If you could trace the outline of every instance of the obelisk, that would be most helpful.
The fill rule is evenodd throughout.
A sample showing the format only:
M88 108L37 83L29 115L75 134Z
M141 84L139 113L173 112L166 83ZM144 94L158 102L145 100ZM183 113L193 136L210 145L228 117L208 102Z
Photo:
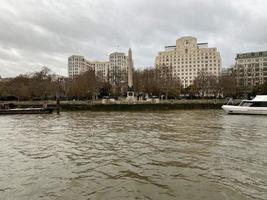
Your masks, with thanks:
M129 48L128 55L128 67L127 65L128 69L128 87L127 96L126 100L129 101L134 101L134 97L133 84L133 64L132 53L131 48Z
M133 65L132 54L131 47L128 52L128 91L131 90L132 92L133 88Z

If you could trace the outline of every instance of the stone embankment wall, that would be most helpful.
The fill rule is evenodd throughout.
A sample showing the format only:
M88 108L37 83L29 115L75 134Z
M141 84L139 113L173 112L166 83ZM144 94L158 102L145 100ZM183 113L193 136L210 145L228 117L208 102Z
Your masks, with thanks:
M228 102L225 100L178 100L174 101L160 101L159 103L147 102L138 102L130 103L119 101L111 102L103 104L99 101L89 102L91 101L62 101L60 105L62 111L73 111L77 110L78 111L82 110L97 111L157 111L164 110L199 109L220 109L222 105L226 104ZM28 101L24 102L12 102L18 107L41 107L44 102L42 101ZM48 107L56 107L56 101L48 101ZM236 101L235 104L239 103L241 101Z

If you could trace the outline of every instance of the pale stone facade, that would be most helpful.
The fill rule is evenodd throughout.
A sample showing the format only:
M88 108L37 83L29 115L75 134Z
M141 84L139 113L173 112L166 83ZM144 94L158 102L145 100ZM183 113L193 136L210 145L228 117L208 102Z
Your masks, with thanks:
M124 83L127 81L127 56L123 53L118 52L114 52L109 55L109 77L111 84L115 84Z
M267 51L263 51L265 52L255 52L247 53L237 54L236 58L235 71L237 86L242 87L252 88L253 86L260 85L267 81Z
M127 82L127 60L128 58L125 53L118 52L114 52L109 55L109 61L90 61L86 59L82 56L74 55L69 57L68 60L68 73L70 78L74 78L73 77L82 73L90 69L93 69L98 77L106 81L108 81L112 84L116 84L125 83Z
M94 67L93 63L87 60L82 56L77 55L73 55L68 58L68 74L70 78L72 78L77 75L82 73L90 69L94 69Z
M103 80L108 81L109 69L109 61L97 61L93 62L95 72L97 76Z
M209 48L207 43L197 43L197 39L193 37L182 37L178 39L177 38L175 46L166 46L164 51L160 52L156 58L155 63L156 68L164 66L169 68L171 75L175 78L180 79L181 83L182 83L183 87L187 87L193 84L194 79L197 77L200 72L204 72L206 74L210 74L214 75L219 76L220 72L221 72L222 62L220 54L217 48Z

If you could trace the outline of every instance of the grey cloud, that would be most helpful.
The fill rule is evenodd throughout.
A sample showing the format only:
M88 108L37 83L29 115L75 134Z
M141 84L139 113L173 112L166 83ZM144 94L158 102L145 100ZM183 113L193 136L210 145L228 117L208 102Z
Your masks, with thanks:
M267 5L265 0L189 0L183 1L167 0L81 0L77 1L67 0L26 0L22 1L10 0L0 0L0 76L13 76L22 73L39 70L43 65L47 65L56 73L67 75L67 57L73 54L80 54L95 60L108 60L108 54L113 51L125 51L132 46L136 67L153 66L155 57L159 51L163 50L164 46L174 44L177 38L186 35L196 36L200 42L209 42L210 46L216 46L220 51L224 61L223 65L227 67L234 63L234 57L237 52L249 51L266 50L267 38L266 34L267 29L266 25L267 17L264 9Z

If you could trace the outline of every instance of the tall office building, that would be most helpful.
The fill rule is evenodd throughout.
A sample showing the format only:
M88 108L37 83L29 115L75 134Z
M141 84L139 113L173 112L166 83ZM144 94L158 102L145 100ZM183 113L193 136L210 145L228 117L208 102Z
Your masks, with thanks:
M123 53L118 52L114 52L109 55L109 79L111 84L115 84L126 83L127 81L127 56Z
M237 86L242 87L246 87L251 89L253 86L260 85L266 82L267 82L267 51L263 51L265 52L254 52L237 54L236 58L235 71Z
M109 71L109 61L95 61L94 63L93 61L94 71L95 69L95 74L100 78L105 81L108 81Z
M93 63L87 60L82 56L77 55L73 55L68 58L68 74L70 78L74 78L73 77L82 73L90 69L94 69L94 67Z
M86 59L82 56L74 55L69 57L68 60L68 73L70 78L72 78L76 75L78 75L90 69L91 69L95 70L95 74L100 78L114 85L122 84L127 82L127 62L128 58L126 54L124 53L118 52L114 52L109 55L109 61L90 61Z
M175 78L180 79L181 83L182 83L183 87L187 87L191 85L200 72L204 72L206 74L211 74L217 76L221 73L222 62L221 58L220 53L216 48L209 48L207 43L198 43L196 38L192 37L182 37L176 40L176 45L172 46L166 46L165 51L159 52L159 53L155 60L155 68L163 67L168 68L170 75Z

